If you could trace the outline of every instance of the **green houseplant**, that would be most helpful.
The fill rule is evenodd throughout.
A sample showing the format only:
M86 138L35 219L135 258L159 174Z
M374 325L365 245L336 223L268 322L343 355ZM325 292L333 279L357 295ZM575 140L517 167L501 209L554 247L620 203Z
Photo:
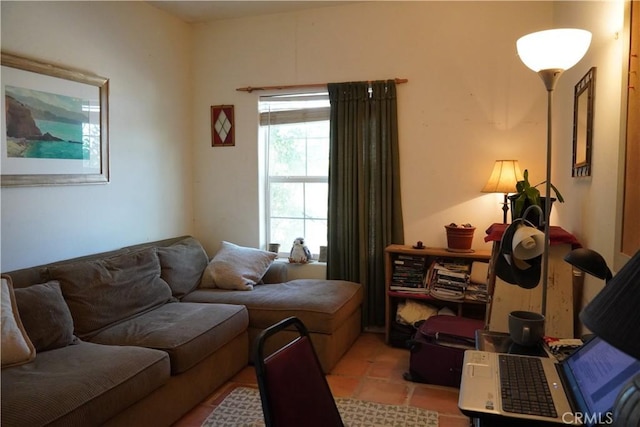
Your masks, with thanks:
M552 184L549 185L555 193L556 199L548 197L544 198L540 196L540 192L537 187L547 182L545 180L535 185L531 185L528 178L528 171L526 168L523 173L523 180L518 181L516 184L516 194L509 196L511 201L513 218L520 218L528 206L535 205L540 207L544 213L545 209L545 199L549 198L551 203L556 200L560 203L564 203L564 198L556 187Z

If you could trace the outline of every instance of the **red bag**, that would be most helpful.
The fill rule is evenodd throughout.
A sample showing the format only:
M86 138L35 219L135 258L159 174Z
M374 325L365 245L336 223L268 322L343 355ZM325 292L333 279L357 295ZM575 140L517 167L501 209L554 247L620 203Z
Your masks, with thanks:
M475 348L475 336L476 330L484 328L484 321L455 316L437 315L428 318L419 328L412 340L409 341L410 355L410 371L404 375L406 380L459 388L463 362L464 350Z

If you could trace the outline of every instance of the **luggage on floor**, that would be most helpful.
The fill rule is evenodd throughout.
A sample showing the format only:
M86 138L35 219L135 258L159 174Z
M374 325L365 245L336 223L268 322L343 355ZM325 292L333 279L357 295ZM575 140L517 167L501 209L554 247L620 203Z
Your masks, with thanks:
M463 362L464 350L475 348L475 331L484 328L484 322L480 320L448 315L437 315L429 318L419 327L412 340L409 341L410 355L410 367L409 372L405 373L405 379L412 381L454 387L459 387Z

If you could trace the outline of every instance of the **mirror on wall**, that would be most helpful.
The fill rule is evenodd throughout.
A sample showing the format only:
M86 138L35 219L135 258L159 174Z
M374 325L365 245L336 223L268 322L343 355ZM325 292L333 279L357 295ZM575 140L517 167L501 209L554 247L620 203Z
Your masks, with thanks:
M574 93L574 115L573 138L573 156L572 177L591 176L591 159L593 128L595 87L596 67L592 67L575 86Z

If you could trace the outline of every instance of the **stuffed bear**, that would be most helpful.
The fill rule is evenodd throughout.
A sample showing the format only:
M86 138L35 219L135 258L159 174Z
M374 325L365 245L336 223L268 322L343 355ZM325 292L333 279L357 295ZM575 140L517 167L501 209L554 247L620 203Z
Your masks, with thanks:
M311 254L304 242L304 237L299 237L294 240L292 248L290 254L289 261L292 263L307 263L311 258Z

